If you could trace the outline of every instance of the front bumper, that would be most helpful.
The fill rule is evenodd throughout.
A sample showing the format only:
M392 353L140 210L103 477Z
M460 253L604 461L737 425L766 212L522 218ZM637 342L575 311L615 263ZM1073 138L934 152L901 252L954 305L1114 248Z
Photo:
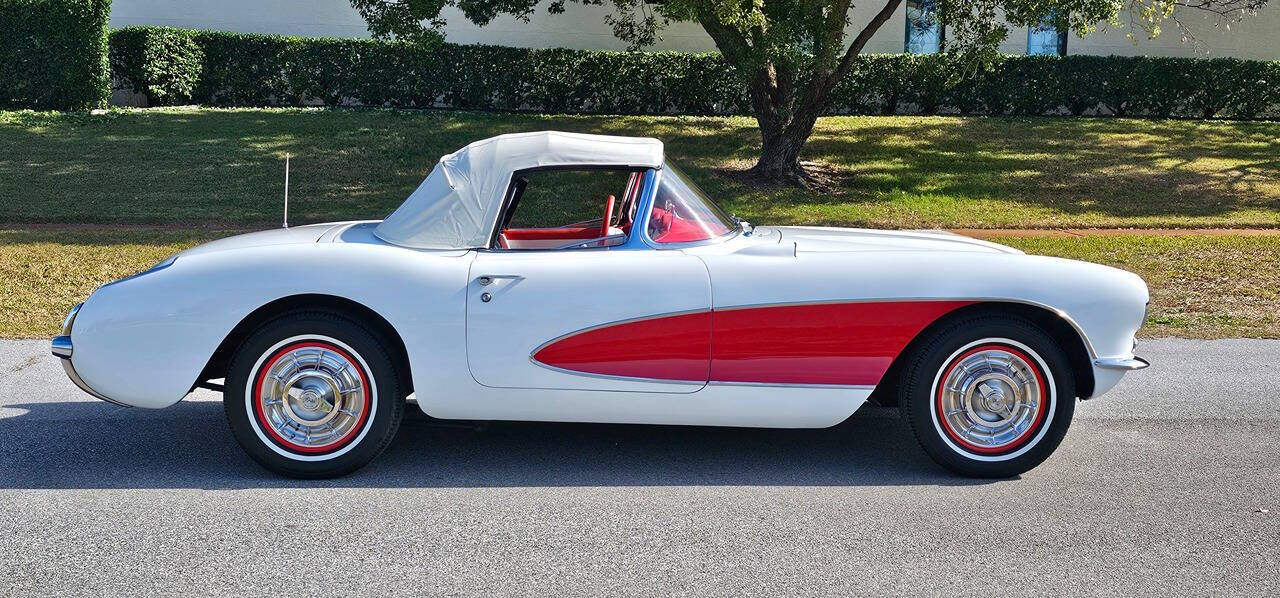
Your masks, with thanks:
M1116 370L1121 370L1128 371L1144 369L1150 365L1149 361L1136 356L1128 358L1104 358L1095 360L1094 365L1100 368Z
M58 357L69 379L79 388L91 396L112 404L123 407L129 407L129 405L114 400L94 390L83 380L75 369L72 359L74 349L71 337L71 331L76 315L83 304L77 304L70 311L64 321L61 335L51 340L51 351L54 356Z
M1137 356L1136 353L1138 346L1138 341L1136 337L1132 341L1131 351L1129 356L1112 357L1095 359L1094 363L1095 367L1112 370L1129 371L1140 370L1149 367L1150 363L1146 360Z

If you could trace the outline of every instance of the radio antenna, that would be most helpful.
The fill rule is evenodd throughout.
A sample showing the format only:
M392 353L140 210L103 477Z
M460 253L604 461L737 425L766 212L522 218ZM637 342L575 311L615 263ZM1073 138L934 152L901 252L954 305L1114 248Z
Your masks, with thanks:
M284 210L282 228L288 228L288 204L289 186L290 154L286 152L286 158L284 184Z

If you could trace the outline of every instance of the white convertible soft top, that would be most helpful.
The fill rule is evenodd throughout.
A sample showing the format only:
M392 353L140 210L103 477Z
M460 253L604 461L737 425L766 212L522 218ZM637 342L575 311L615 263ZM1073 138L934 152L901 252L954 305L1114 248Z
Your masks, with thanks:
M647 168L659 168L663 160L663 144L657 139L545 131L502 135L472 143L453 153L444 156L424 181L399 208L386 218L374 231L377 236L387 242L407 247L441 249L461 249L487 246L513 172L526 169L565 166L609 166Z

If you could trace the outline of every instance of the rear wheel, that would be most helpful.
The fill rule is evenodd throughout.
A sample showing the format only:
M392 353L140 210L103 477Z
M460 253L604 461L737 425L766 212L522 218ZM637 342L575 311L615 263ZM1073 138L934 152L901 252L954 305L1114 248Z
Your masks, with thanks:
M357 322L335 312L303 311L283 315L262 325L241 344L230 365L223 404L234 435L249 455L264 467L279 474L302 478L336 477L354 471L380 454L393 438L403 415L403 393L387 341Z
M900 408L925 451L941 465L960 474L978 477L1006 477L1020 474L1040 464L1058 447L1068 428L1076 405L1074 381L1066 354L1046 332L1031 322L1014 316L980 316L953 323L922 339L906 360L900 390Z

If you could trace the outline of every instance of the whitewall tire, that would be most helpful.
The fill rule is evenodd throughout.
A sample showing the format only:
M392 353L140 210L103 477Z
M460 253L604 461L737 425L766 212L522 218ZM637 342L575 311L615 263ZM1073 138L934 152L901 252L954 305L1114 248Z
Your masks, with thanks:
M403 415L404 402L395 365L387 341L358 322L340 314L324 311L297 311L270 320L248 336L233 357L226 380L224 406L233 433L248 454L267 469L290 477L319 478L341 476L366 464L384 450L394 436Z
M973 477L1010 477L1030 470L1045 460L1061 442L1069 426L1075 406L1075 384L1067 357L1054 338L1030 321L1012 316L986 315L960 320L931 333L914 346L902 371L900 408L924 450L939 464L955 472Z

